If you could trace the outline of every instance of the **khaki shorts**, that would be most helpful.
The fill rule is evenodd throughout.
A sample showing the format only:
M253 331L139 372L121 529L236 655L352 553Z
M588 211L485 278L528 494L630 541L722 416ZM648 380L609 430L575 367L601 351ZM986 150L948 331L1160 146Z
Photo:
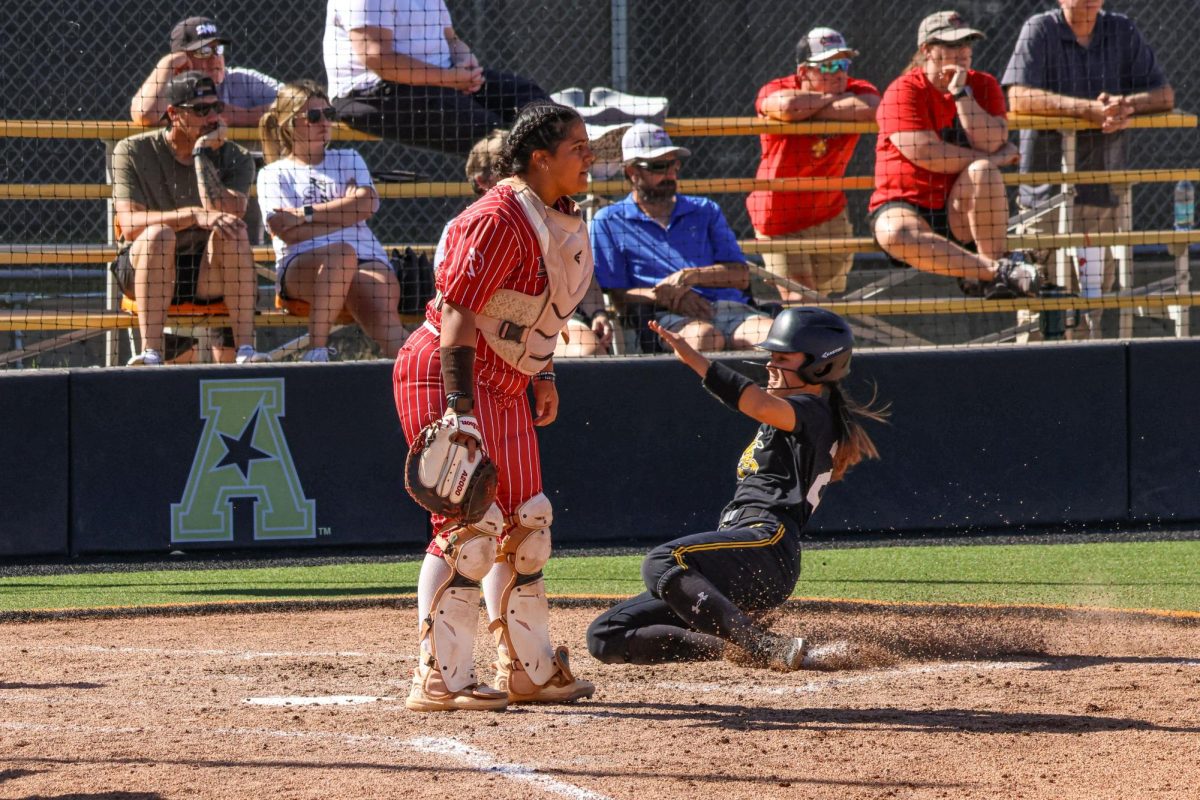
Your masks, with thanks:
M847 276L853 264L853 254L833 253L829 254L809 253L763 253L765 268L776 275L787 278L825 295L844 292L847 284ZM785 238L813 239L824 238L843 238L852 236L853 231L845 208L839 214L827 222L789 234ZM770 237L756 232L756 238L762 242L784 237Z

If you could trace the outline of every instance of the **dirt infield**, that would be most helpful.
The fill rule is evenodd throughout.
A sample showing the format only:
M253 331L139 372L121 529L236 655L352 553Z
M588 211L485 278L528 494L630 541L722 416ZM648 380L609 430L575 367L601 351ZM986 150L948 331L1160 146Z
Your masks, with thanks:
M242 798L630 798L1122 798L1195 798L1200 792L1200 630L1194 621L1105 614L958 609L820 608L789 609L775 627L852 645L834 671L779 674L728 663L642 667L599 665L584 652L584 631L596 609L555 609L555 636L572 647L576 670L599 685L595 699L572 706L515 708L503 713L417 715L402 707L414 658L414 611L389 608L50 621L0 625L0 797ZM488 657L481 627L479 662Z

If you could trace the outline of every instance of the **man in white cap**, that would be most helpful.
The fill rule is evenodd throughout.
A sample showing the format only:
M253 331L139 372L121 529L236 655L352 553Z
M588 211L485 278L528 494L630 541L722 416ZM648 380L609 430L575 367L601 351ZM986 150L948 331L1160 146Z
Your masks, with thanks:
M764 339L772 319L755 308L748 293L749 269L735 237L717 204L706 198L677 194L677 181L683 158L691 155L688 149L674 146L666 132L657 125L637 123L626 132L621 143L624 170L634 189L624 200L598 211L591 228L596 277L601 287L608 291L629 322L637 327L643 349L652 350L659 338L642 327L651 317L686 339L699 350L748 349Z
M769 81L758 92L755 109L761 117L787 122L822 120L873 122L881 93L869 82L849 77L853 59L859 55L838 31L819 26L806 33L797 44L795 73ZM842 238L853 234L846 210L847 198L842 190L812 192L756 191L747 196L747 206L757 237ZM762 156L756 178L843 178L860 134L768 134L760 136ZM768 270L826 296L844 292L854 254L766 253L763 259ZM780 289L784 300L799 300L791 290Z

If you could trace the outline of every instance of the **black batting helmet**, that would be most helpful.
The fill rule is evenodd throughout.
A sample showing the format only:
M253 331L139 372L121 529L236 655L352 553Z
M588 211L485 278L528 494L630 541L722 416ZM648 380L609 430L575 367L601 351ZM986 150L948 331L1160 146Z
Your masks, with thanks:
M824 309L813 307L794 307L783 310L773 322L766 338L758 347L771 352L798 352L806 354L807 360L797 371L801 378L811 384L836 382L848 374L855 339L850 325L838 315Z

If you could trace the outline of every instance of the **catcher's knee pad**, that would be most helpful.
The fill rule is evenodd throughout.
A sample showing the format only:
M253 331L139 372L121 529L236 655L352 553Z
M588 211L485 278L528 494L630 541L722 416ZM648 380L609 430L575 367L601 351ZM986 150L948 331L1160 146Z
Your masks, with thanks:
M544 566L551 555L551 534L550 527L553 517L552 504L542 492L525 501L513 514L514 525L501 546L501 554L511 564L517 575L537 575Z
M493 503L478 522L458 529L442 537L445 543L441 546L443 557L455 572L473 582L478 583L490 570L495 562L498 538L503 531L504 521L503 513L497 505Z

